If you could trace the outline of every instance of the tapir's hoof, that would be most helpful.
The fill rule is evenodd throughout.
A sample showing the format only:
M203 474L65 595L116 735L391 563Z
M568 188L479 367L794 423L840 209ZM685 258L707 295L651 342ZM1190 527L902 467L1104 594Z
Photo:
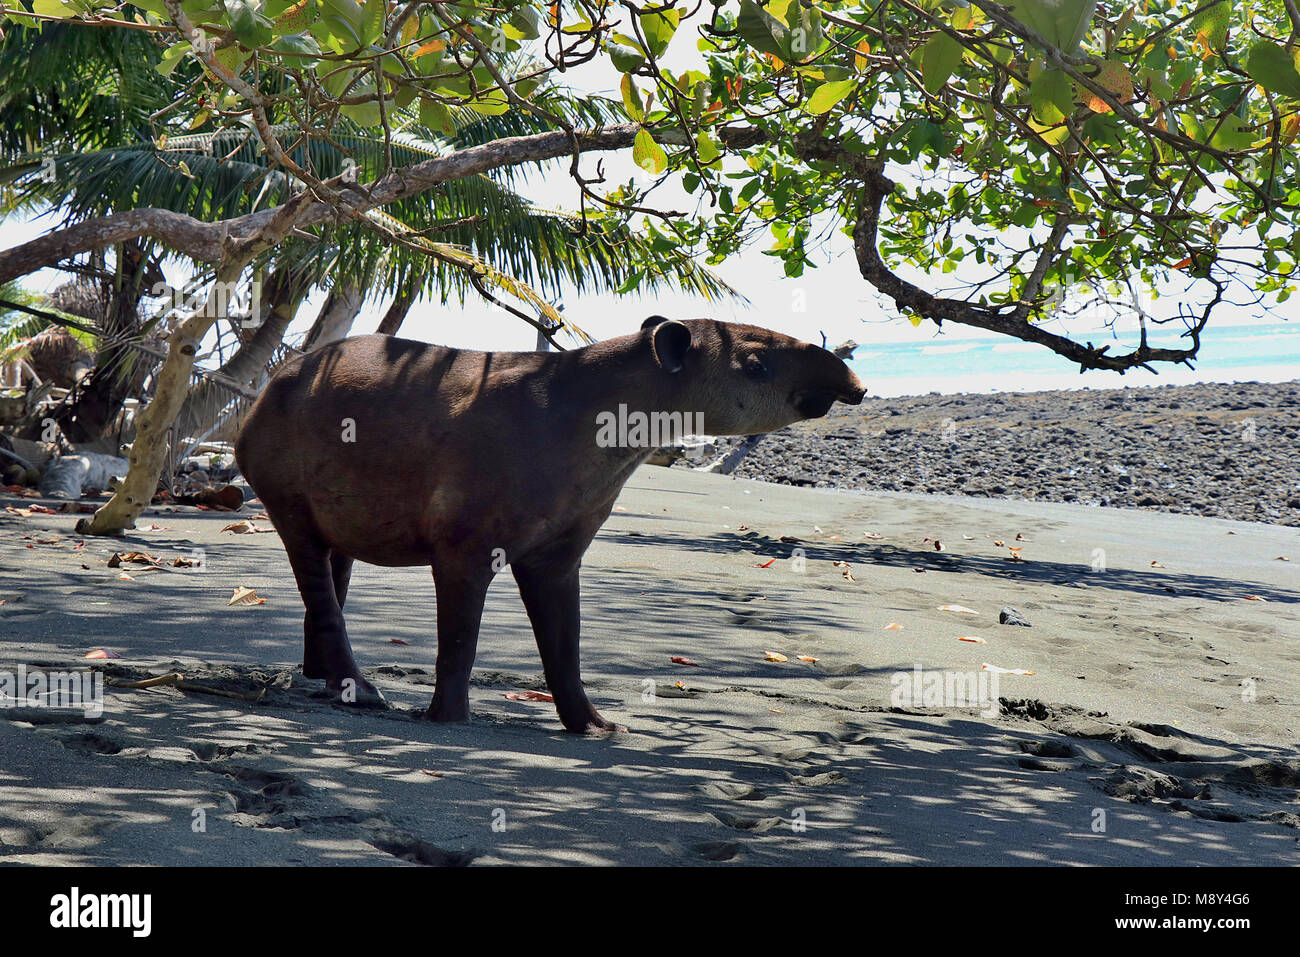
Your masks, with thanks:
M566 731L571 733L584 734L590 736L605 736L616 732L627 733L627 728L605 719L593 710L590 717L583 721L563 722Z
M364 678L357 677L337 680L327 680L326 687L337 694L341 702L348 705L360 707L387 708L388 702L385 696L372 684Z
M608 736L615 733L628 733L628 727L613 723L607 722L602 725L591 723L587 725L583 732L586 736L601 737Z
M468 702L460 702L449 705L435 698L425 713L425 719L439 723L445 723L466 724L470 723L470 712Z

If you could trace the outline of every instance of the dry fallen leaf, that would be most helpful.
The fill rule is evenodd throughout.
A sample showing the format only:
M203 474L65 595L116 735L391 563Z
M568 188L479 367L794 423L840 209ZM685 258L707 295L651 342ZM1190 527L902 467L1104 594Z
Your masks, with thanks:
M220 530L223 532L230 531L237 534L266 533L274 530L255 526L252 521L247 519L225 526Z
M1003 547L1005 544L1005 542L1001 540L995 540L994 545L998 547Z
M1166 567L1158 561L1152 561L1150 564L1151 567L1160 568Z
M698 667L699 663L683 656L672 656L670 660L674 663L678 664Z
M154 557L143 552L134 552L120 553L114 552L106 564L108 568L118 568L124 563L135 563L155 566L160 564L160 559Z
M819 659L815 657L806 655L797 656L798 660L810 663L816 663Z
M844 578L850 581L854 581L856 580L852 574L848 563L843 561L833 561L832 563L834 567L838 567L842 569L842 574Z
M903 630L903 626L896 622L891 622L884 626L884 630Z
M936 551L944 551L945 549L940 540L935 539L933 543Z
M1019 669L1009 669L1003 668L986 663L981 665L981 670L987 671L997 674L1004 674L1026 676L1035 675L1034 671Z
M198 567L202 564L199 559L182 556L177 558L172 562L172 566L182 568Z
M986 643L985 639L981 637L972 635L960 636L956 639L959 641L975 643Z
M937 610L962 614L979 614L976 610L957 604L945 604L940 606L939 605Z
M244 586L241 586L234 589L232 597L227 604L229 606L240 605L258 605L265 604L267 600L258 596L255 590Z
M552 695L548 693L535 691L524 691L520 692L506 692L502 695L509 700L540 702L553 702L554 700Z
M974 537L972 536L967 535L963 534L962 537L965 540L974 540Z
M401 639L395 638L390 638L389 643L406 646L409 645L409 642Z
M774 662L787 662L788 658L780 653L772 651L765 651L766 660Z
M874 532L866 532L863 537L872 540L881 540L884 536L878 533Z
M770 712L778 714L785 714L788 712L779 709L773 708L769 708Z
M134 577L124 572L119 575L117 579L127 581L135 581Z
M1247 600L1266 602L1268 600L1256 595L1248 595L1242 597Z

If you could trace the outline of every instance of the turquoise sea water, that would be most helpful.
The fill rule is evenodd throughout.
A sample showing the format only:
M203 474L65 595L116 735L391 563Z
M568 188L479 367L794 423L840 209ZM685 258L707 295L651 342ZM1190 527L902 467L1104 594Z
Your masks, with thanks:
M1137 368L1122 376L1109 372L1078 373L1078 367L1041 346L1004 338L955 338L946 335L902 343L870 343L860 346L850 364L875 396L922 394L934 391L944 393L1033 391L1079 388L1096 389L1187 384L1192 382L1285 381L1300 379L1300 320L1249 325L1206 326L1195 370L1157 363L1158 376ZM1118 343L1111 351L1121 351Z

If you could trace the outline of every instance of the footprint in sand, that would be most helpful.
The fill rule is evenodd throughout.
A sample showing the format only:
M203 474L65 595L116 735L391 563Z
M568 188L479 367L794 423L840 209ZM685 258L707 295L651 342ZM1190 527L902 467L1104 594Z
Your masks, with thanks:
M738 830L756 833L763 833L783 824L783 819L775 816L762 818L734 815L719 811L713 811L710 815L725 826Z
M844 779L844 773L835 770L818 773L807 773L800 775L790 775L790 781L805 787L820 787L835 783Z
M718 862L733 860L741 851L741 845L735 842L719 841L696 843L689 848L691 853L706 860Z
M707 796L719 799L741 801L763 801L767 795L763 790L753 785L735 782L713 782L707 784L699 785L698 789Z
M397 828L374 828L364 838L368 843L382 851L407 862L426 866L449 867L467 866L479 855L477 851L449 851L438 847Z

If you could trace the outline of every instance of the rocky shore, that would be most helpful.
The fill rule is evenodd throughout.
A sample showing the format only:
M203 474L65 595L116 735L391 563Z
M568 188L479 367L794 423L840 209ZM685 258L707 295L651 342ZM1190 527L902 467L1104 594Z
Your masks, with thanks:
M1300 380L1286 383L1207 384L1109 390L868 398L859 408L836 405L827 417L770 434L739 466L737 476L790 485L949 494L1138 508L1300 526Z

